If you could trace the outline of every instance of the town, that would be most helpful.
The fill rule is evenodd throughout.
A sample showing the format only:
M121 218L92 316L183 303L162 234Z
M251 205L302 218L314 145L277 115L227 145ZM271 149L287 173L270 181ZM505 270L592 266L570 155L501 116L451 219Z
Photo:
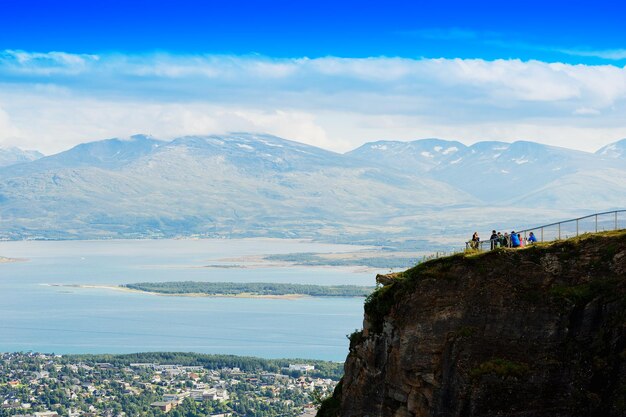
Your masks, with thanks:
M283 417L312 416L322 399L331 394L338 382L342 364L326 362L321 364L321 369L315 369L321 362L291 363L282 361L240 357L185 354L85 355L61 355L34 353L0 353L0 417L125 417L139 416L198 417L202 416L219 417ZM144 361L130 362L135 359L151 359ZM110 357L110 361L101 361Z

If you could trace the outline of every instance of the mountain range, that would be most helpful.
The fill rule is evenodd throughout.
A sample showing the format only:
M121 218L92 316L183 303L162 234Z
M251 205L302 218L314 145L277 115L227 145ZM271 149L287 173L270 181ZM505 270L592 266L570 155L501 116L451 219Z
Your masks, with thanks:
M433 239L443 242L447 236L461 235L474 225L488 225L497 216L501 222L535 222L597 210L626 207L626 139L607 146L593 154L528 142L480 142L468 147L457 141L427 139L410 142L380 141L366 144L344 155L265 134L234 133L226 135L188 136L165 141L142 135L85 143L51 156L11 149L0 152L0 236L5 239L42 238L46 239L197 236L210 237L244 237L249 236L294 237L365 243L380 243L381 236L391 239Z
M44 155L37 151L27 150L22 150L16 147L4 148L0 148L0 167L8 166L16 164L25 162L29 162L40 158L44 156Z

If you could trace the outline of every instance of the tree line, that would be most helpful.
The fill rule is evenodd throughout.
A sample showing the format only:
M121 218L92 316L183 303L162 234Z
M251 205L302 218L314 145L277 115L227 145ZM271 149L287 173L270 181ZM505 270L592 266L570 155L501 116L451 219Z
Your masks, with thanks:
M237 295L241 294L262 295L293 295L291 294L326 297L366 297L373 291L375 287L350 285L327 286L308 284L278 283L261 283L255 282L249 283L185 281L181 282L145 282L122 285L127 288L141 291L165 294L194 294L217 295Z

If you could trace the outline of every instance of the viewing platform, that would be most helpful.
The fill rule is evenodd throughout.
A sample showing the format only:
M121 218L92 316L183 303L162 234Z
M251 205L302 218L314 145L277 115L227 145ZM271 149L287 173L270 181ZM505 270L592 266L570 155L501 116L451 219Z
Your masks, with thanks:
M470 240L465 243L465 250L487 251L500 247L522 247L536 243L529 240L531 233L535 238L537 242L547 242L575 237L584 234L618 230L626 228L626 209L596 213L581 217L521 230L504 231L498 239L479 240L479 241ZM509 233L519 235L519 245L515 245Z

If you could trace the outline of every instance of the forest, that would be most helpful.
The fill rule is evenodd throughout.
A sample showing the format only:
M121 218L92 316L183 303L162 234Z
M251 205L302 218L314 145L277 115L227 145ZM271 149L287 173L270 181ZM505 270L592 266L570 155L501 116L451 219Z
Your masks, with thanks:
M245 372L263 371L268 372L280 372L294 376L298 376L301 372L283 369L294 363L306 363L315 366L315 370L307 372L309 376L319 378L327 378L339 381L343 374L343 363L308 359L268 359L253 357L219 354L207 354L188 352L144 352L142 353L120 354L85 354L65 355L59 360L63 363L69 364L84 361L97 363L104 362L117 366L127 366L133 363L144 363L175 364L185 366L201 366L207 369L238 368Z

